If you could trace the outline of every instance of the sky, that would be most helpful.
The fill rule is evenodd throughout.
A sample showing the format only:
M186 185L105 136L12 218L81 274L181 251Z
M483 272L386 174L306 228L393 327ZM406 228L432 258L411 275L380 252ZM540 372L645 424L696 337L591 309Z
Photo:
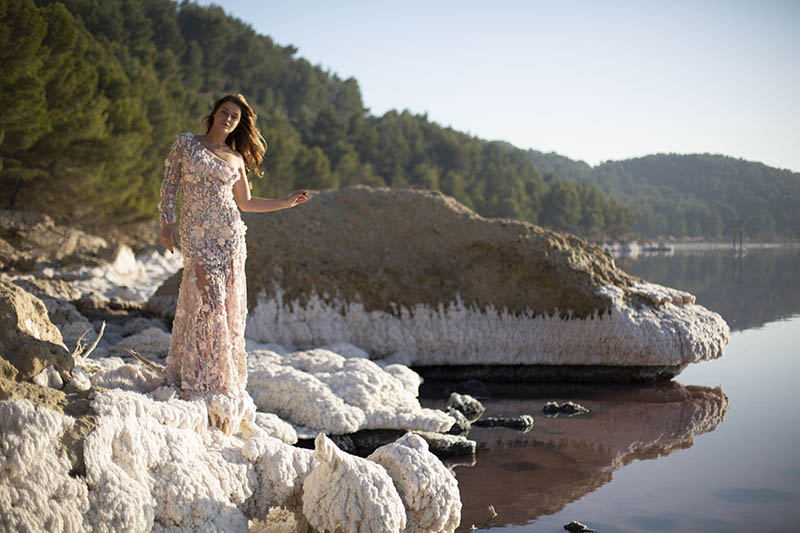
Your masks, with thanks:
M507 141L520 148L556 153L594 165L603 161L625 159L655 153L715 153L751 160L800 172L800 0L587 0L539 1L406 0L402 1L217 0L200 4L216 4L281 45L294 45L299 56L341 77L358 80L365 106L376 116L396 108L426 115L432 121L485 139Z

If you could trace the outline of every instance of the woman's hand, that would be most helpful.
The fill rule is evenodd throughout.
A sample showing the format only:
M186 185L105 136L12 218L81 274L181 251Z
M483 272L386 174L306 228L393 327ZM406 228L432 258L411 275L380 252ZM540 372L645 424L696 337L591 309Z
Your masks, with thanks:
M175 234L174 225L170 223L162 223L161 228L161 234L160 238L162 246L167 250L174 253L174 248L176 241Z
M293 192L288 195L287 200L289 204L288 207L293 207L301 203L305 203L308 199L308 190L299 190Z

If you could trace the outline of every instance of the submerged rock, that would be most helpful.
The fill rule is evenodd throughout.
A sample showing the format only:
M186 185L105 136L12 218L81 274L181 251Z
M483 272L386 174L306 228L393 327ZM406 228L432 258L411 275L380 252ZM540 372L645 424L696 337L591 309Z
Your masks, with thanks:
M564 525L564 529L573 533L596 533L596 531L581 523L576 521L573 521Z
M365 349L376 359L400 353L412 366L453 365L544 365L669 366L675 373L688 363L721 356L730 331L720 316L694 303L692 294L647 283L617 268L611 255L579 238L516 221L484 218L438 192L356 187L315 193L305 207L258 219L259 232L248 232L248 300L251 306L246 335L260 341L299 346L347 342Z
M477 427L504 427L524 432L530 431L534 426L534 418L529 415L521 415L517 417L490 417L482 418L474 422L473 425Z
M567 401L559 405L558 402L547 402L544 406L542 410L543 413L549 416L558 416L560 413L568 416L574 416L587 413L590 411L579 404L569 401Z
M485 411L484 406L476 399L469 395L454 392L449 396L447 407L458 411L462 413L468 422L473 422L480 418Z

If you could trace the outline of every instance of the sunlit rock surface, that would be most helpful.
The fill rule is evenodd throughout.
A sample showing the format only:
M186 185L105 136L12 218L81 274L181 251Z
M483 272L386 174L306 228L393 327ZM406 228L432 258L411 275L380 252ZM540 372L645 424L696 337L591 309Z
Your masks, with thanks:
M655 386L595 386L590 389L577 389L574 396L567 387L559 386L565 396L547 395L543 390L530 390L528 395L542 399L485 401L488 414L536 414L535 429L526 433L512 430L473 428L469 435L479 443L479 461L474 466L456 468L455 472L461 488L463 508L462 523L485 527L504 524L526 524L540 516L553 514L612 480L615 471L635 461L659 458L692 447L696 436L715 430L728 413L728 398L720 388L689 386L671 382ZM590 410L588 414L571 417L564 416L550 417L540 414L546 401L573 399ZM490 517L486 511L487 505L493 505L497 513L497 518Z
M721 356L730 331L720 316L703 308L687 293L647 283L616 268L611 255L578 238L516 221L484 218L436 191L355 188L314 193L306 206L258 220L259 232L248 232L248 300L251 306L246 335L254 340L299 346L316 346L345 341L365 349L374 358L390 356L412 365L554 365L678 366Z
M10 364L4 374L8 377L15 377L19 380L29 380L52 365L57 371L68 372L73 366L72 358L63 343L61 333L49 319L46 308L41 300L12 283L0 281L0 357Z

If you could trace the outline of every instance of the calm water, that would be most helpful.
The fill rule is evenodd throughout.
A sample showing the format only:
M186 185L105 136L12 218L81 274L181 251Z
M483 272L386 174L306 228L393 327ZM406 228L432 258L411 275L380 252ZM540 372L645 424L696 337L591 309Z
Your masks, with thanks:
M800 250L758 250L736 259L729 251L678 253L672 257L656 257L633 261L617 261L623 268L650 281L690 291L698 296L698 303L721 313L731 326L732 338L722 359L690 366L673 382L651 387L537 387L520 393L521 398L483 399L489 415L533 414L537 420L534 430L526 434L507 430L475 430L469 435L480 443L475 464L455 467L464 505L461 532L473 526L482 531L525 532L559 532L567 521L578 520L602 533L652 531L721 532L800 531L800 430L798 372L800 345ZM576 400L590 409L588 416L547 418L540 411L547 400Z

